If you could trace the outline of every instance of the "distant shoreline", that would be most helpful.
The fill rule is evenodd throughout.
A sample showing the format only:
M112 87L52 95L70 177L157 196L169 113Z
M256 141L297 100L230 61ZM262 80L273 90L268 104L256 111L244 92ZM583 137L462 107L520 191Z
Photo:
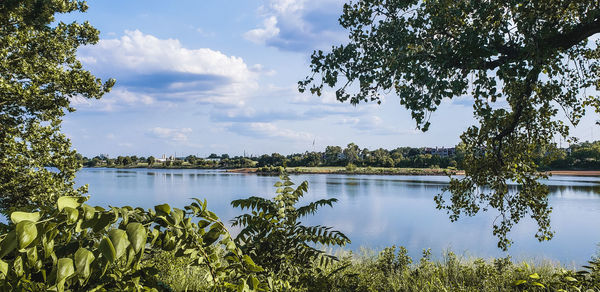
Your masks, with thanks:
M430 168L396 168L374 167L359 167L353 170L349 170L344 167L287 167L286 172L290 174L342 174L365 175L429 175L436 176L459 175L464 175L463 171L448 169L442 169L438 168L434 169ZM225 170L225 172L255 174L273 174L277 173L276 167L273 171L263 171L259 168L238 168L236 169L231 169Z
M559 176L589 176L591 177L600 176L600 170L553 170L548 172L552 174L552 175Z
M459 175L464 175L464 171L460 170L435 168L404 168L368 167L359 167L354 170L348 170L344 167L287 167L286 172L292 174L344 174L367 175L427 175L436 176ZM88 169L99 168L126 169L138 169L142 168L153 169L206 169L221 170L232 173L261 174L274 174L276 171L266 172L258 170L261 168L234 168L230 169L216 168L201 168L188 166L152 167L143 166L119 167L111 167L104 166L100 167L83 167ZM600 170L553 170L546 172L554 176L570 176L593 177L600 177Z
M373 168L370 170L367 168L359 168L356 170L347 171L344 167L297 167L293 168L289 167L285 170L292 174L354 174L377 175L431 175L436 176L459 175L464 175L464 171L462 170L439 169L423 168ZM554 170L546 172L554 176L572 176L595 177L600 177L600 170ZM235 169L227 169L226 172L256 174L269 174L264 172L259 172L257 168L239 168Z

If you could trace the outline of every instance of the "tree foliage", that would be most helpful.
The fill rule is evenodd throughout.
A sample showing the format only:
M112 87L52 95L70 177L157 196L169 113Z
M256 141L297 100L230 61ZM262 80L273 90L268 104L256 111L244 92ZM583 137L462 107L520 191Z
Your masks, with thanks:
M82 68L82 64L76 59L76 50L79 46L93 44L98 41L98 31L87 22L66 24L62 22L55 22L55 13L84 12L87 8L85 1L63 0L8 0L0 2L0 195L0 209L5 214L9 214L11 210L34 204L53 204L60 195L79 195L85 192L85 188L74 189L74 175L79 166L74 151L70 149L70 140L60 132L61 119L65 112L74 110L70 105L71 98L99 98L113 86L114 80L103 83L89 72Z
M1 236L0 247L0 291L35 291L50 290L97 291L116 290L135 291L160 287L156 276L159 272L152 264L152 255L160 251L173 251L176 257L185 257L195 265L205 267L208 272L203 280L216 290L238 287L245 291L258 290L260 284L254 272L263 271L247 255L243 255L218 217L206 208L206 202L196 200L182 210L165 204L146 210L126 206L121 208L113 207L107 210L101 207L92 207L83 203L87 198L62 196L55 206L30 213L17 211L10 215L12 223L7 233Z
M600 39L591 37L600 33L600 7L595 0L570 1L566 0L522 1L476 1L358 0L345 5L339 22L349 33L349 43L331 48L331 52L316 51L312 56L311 70L314 74L299 82L299 89L321 94L324 86L337 87L336 96L338 100L357 104L364 101L379 101L383 92L395 92L416 121L417 127L425 131L430 127L429 116L445 100L467 95L473 98L473 110L477 123L463 132L465 179L452 179L448 192L435 197L439 208L447 211L453 221L464 215L472 215L483 209L496 209L500 213L494 225L494 233L499 239L498 247L507 248L510 244L507 234L513 225L528 213L538 224L537 239L546 240L552 237L547 197L548 188L538 181L546 176L537 171L537 154L552 145L555 137L568 138L570 126L578 123L585 112L585 105L591 105L598 111L600 103L597 91L600 87ZM513 181L521 185L516 192L508 192L508 181Z
M319 200L300 207L295 207L308 188L308 183L304 181L294 189L290 186L294 185L286 174L281 174L281 181L275 184L277 195L272 199L253 197L232 201L232 206L252 210L252 213L240 215L232 220L232 226L242 226L243 228L235 239L244 254L252 257L268 273L272 273L275 279L286 281L296 288L302 288L307 282L302 277L310 276L307 272L316 263L323 265L329 264L337 258L315 247L316 243L325 246L343 246L351 241L342 233L325 226L304 226L299 220L309 215L316 213L319 208L326 205L330 206L337 201L335 198Z

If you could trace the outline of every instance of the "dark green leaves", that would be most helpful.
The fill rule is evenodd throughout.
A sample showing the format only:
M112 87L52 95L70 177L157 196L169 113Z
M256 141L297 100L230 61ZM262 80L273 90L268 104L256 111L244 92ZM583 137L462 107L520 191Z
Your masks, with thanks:
M13 230L8 233L4 238L0 244L0 258L4 258L7 254L11 253L13 250L17 248L18 244L17 236L16 231Z
M127 226L127 235L134 251L138 254L142 249L146 243L147 236L147 232L143 225L139 223L129 223Z
M283 174L280 182L276 183L277 195L271 200L258 197L253 197L233 201L232 206L251 209L251 213L241 215L232 220L232 226L243 226L235 241L242 248L244 264L251 271L259 272L264 269L268 273L278 274L284 281L288 281L295 287L303 287L307 284L298 279L304 270L313 268L314 263L318 263L321 258L323 265L327 265L337 258L328 255L323 251L312 247L311 243L318 243L331 246L343 246L351 241L339 231L332 231L330 227L318 226L307 227L302 225L299 219L309 214L314 214L320 206L332 205L335 199L321 200L296 209L296 204L308 189L308 182L303 182L295 189L291 187L293 184L287 175ZM237 287L242 289L252 282L252 278ZM248 256L253 254L253 259Z
M115 261L117 257L115 248L111 240L107 237L103 237L103 239L101 240L98 248L101 253L106 260L111 263Z
M126 231L118 229L114 229L109 231L109 238L115 251L115 255L116 259L118 259L125 255L126 250L130 243L128 239Z

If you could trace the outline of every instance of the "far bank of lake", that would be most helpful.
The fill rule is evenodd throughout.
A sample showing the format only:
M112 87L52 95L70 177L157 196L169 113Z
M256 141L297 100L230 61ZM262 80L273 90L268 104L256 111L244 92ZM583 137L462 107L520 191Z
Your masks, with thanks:
M464 171L453 168L404 168L382 167L360 167L352 168L336 166L324 167L286 167L285 171L291 174L353 174L376 175L432 175L437 176L460 175L464 175ZM262 174L277 174L277 167L265 168L252 167L250 168L237 168L225 169L205 168L188 165L173 165L167 166L157 165L150 167L145 163L141 163L136 165L124 166L100 167L85 167L92 169L96 168L101 169L109 168L114 169L189 169L216 170L220 170L235 173ZM600 177L600 170L551 170L546 173L556 176L577 176Z

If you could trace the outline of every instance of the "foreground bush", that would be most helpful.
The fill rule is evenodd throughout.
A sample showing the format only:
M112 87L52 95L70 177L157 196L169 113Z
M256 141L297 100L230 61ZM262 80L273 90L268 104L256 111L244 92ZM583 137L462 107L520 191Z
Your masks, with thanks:
M320 207L327 205L331 206L338 200L334 198L318 200L303 206L295 206L309 188L306 180L295 188L289 177L285 173L280 176L281 180L275 184L277 195L271 199L253 197L232 201L232 206L251 210L251 213L241 215L232 220L232 226L243 226L235 241L245 254L250 256L262 267L266 270L263 274L279 280L282 285L276 285L272 287L288 290L310 287L311 275L308 271L316 265L326 267L338 259L320 249L314 248L316 244L327 246L343 246L351 242L343 233L326 226L305 226L299 221L304 217L316 213Z
M257 290L262 287L254 273L262 271L250 258L242 253L216 215L206 209L206 202L197 200L183 210L164 205L155 206L154 210L127 207L106 209L99 207L92 207L83 203L87 199L80 197L61 197L54 208L32 213L14 212L10 215L12 223L8 228L9 232L0 236L0 289L6 291L27 290L32 291L52 290L56 291L115 290L135 291L161 288L157 275L159 271L153 265L153 256L161 252L171 252L176 257L185 257L188 264L200 267L206 271L204 278L195 280L205 283L205 287L212 290L237 289L246 291ZM191 219L198 219L197 224Z

